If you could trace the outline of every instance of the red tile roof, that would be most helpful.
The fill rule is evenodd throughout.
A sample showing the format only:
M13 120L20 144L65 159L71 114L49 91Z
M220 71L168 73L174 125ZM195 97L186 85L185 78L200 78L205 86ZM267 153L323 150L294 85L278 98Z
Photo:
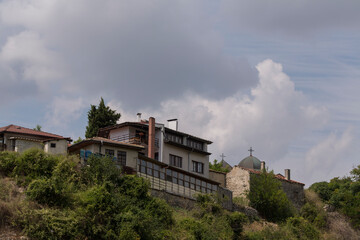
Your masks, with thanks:
M284 176L280 174L276 174L275 177L276 178L280 180L289 182L298 184L305 185L304 183L299 182L292 180L287 180ZM245 170L250 172L251 173L257 174L261 174L261 171L256 170L242 167L239 167Z
M46 132L40 131L35 130L11 124L12 125L10 125L3 127L0 128L0 133L13 133L29 135L37 136L41 137L45 137L49 139L62 139L71 140L71 138L66 138L62 136Z

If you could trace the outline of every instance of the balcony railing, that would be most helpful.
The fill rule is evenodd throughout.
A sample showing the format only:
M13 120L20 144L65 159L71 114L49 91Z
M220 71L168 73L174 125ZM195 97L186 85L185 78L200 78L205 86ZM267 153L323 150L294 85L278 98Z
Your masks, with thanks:
M127 134L123 135L117 137L115 137L109 138L112 140L129 143L134 144L144 145L148 145L148 138L143 136L139 136ZM155 138L155 146L159 148L160 145L159 140L158 138Z

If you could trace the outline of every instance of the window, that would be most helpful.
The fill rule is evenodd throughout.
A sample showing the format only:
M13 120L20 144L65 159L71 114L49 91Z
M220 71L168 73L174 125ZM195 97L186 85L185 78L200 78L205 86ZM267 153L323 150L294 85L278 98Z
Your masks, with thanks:
M204 172L204 164L199 162L193 161L192 160L193 166L193 172L199 173L203 174Z
M170 154L169 155L169 161L171 166L173 166L177 167L182 168L182 157L177 156Z
M105 149L105 154L106 156L110 156L113 157L115 153L114 154L114 150L110 149Z
M190 139L187 139L187 146L189 146L189 147L203 151L203 144L202 142Z
M154 157L155 160L159 160L159 152L155 152Z
M183 144L183 137L181 136L176 135L167 133L166 135L166 139L170 141L175 142L181 144Z
M117 158L118 164L123 165L121 166L126 166L126 152L124 151L118 151Z
M56 143L51 143L50 146L52 148L56 148Z

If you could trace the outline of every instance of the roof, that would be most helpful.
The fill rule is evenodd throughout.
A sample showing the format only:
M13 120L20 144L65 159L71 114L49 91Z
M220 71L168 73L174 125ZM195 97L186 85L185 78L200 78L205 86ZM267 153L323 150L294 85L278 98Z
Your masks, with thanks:
M34 136L46 138L50 140L51 139L64 139L70 141L72 141L72 139L68 137L68 138L58 135L42 131L35 130L19 126L11 124L12 125L10 125L3 127L0 128L0 133L14 133L26 135L30 136Z
M108 137L110 130L120 128L126 126L131 126L148 129L148 122L142 121L140 122L125 122L118 124L114 125L99 129L98 134L98 136L103 137ZM204 142L208 144L210 144L213 142L211 141L194 136L183 132L178 131L165 127L165 132L168 132L178 134L184 136L189 137L196 140Z
M260 170L261 168L261 161L257 158L251 155L240 161L241 162L237 165L240 167L242 167L250 169L255 169Z
M83 147L93 144L101 144L113 146L117 147L121 147L136 150L143 150L144 148L143 146L139 145L122 142L105 138L101 137L95 137L87 139L86 139L80 142L74 144L68 147L69 152L70 151L74 151Z
M294 183L302 185L306 185L303 183L292 180L287 180L284 176L280 174L276 174L275 177L276 178L282 181L291 182L289 183ZM261 175L261 171L252 169L239 166L241 168L251 173L259 175L260 173Z

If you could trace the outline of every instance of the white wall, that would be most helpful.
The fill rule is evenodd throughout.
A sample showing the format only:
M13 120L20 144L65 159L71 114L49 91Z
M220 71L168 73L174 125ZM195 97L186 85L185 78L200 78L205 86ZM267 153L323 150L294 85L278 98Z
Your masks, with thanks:
M63 155L67 154L68 141L64 139L60 140L53 140L45 142L44 149L45 152L52 154L63 154ZM51 145L52 143L55 144L55 148L52 148Z

